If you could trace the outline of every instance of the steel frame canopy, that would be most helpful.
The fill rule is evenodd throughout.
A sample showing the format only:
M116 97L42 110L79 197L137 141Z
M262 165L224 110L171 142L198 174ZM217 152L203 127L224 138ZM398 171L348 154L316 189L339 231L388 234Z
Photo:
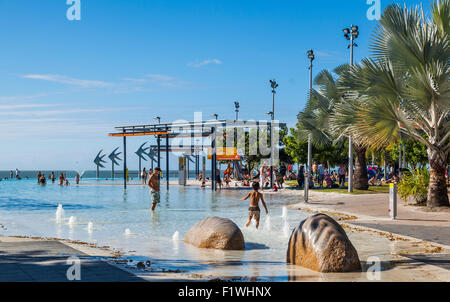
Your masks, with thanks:
M123 172L124 178L124 189L127 185L126 174L127 169L126 152L126 138L137 136L157 136L157 141L158 167L160 167L160 154L162 147L160 143L161 137L165 137L167 145L163 146L166 153L166 180L167 190L169 187L169 153L170 149L166 146L170 146L169 139L174 138L179 138L211 137L211 147L212 152L211 165L211 174L212 190L215 190L215 179L217 163L216 141L217 131L218 128L230 129L251 128L267 127L272 124L267 121L243 121L220 120L205 121L183 122L152 124L145 125L123 126L115 127L116 132L107 134L111 137L123 137L124 159ZM283 127L287 125L283 123L277 123L277 127ZM206 146L197 146L203 148ZM198 156L197 159L196 157L198 167Z

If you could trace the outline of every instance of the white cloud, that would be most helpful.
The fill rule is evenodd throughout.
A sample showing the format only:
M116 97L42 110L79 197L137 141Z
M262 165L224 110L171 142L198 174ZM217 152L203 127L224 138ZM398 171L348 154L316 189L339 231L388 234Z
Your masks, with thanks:
M140 84L150 83L157 86L175 88L181 87L186 85L190 83L183 81L178 80L174 77L166 75L160 74L146 74L144 77L140 78L126 78L123 80ZM142 87L137 87L135 88L139 88L143 89Z
M198 68L207 65L212 64L221 65L222 63L222 61L218 59L209 59L199 62L191 62L186 65L188 66Z
M91 113L95 113L114 112L128 110L143 110L143 107L114 107L112 108L95 108L89 109L91 108L83 109L79 108L73 109L66 109L44 110L34 110L30 111L26 110L7 111L0 111L0 116L4 116L11 117L9 116L24 117L31 117L54 116L61 116L70 114Z
M37 93L39 94L25 95L7 96L0 96L0 102L14 102L28 100L45 97L50 95L59 94L61 93Z
M94 80L85 80L73 78L66 76L62 75L40 74L28 74L21 77L28 79L41 80L59 83L75 86L86 88L99 88L111 86L112 84L107 82Z
M8 110L17 109L34 108L38 108L56 106L53 104L18 104L16 105L0 105L0 110Z

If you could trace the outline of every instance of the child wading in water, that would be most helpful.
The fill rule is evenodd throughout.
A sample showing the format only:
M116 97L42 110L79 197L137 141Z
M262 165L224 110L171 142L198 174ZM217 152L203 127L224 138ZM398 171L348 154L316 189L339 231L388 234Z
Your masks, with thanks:
M249 220L246 226L247 228L250 224L253 217L254 218L256 222L256 228L259 228L260 214L259 201L261 201L266 211L266 214L268 214L268 210L265 202L262 193L258 192L260 186L258 182L254 182L252 185L253 191L243 198L240 200L246 200L250 198L249 216Z

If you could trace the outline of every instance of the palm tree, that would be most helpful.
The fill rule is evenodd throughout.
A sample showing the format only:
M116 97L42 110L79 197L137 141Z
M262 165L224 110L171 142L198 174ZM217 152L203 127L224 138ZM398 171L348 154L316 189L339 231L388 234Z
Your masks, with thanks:
M322 70L316 77L313 84L319 87L311 90L307 104L304 111L300 112L298 116L299 126L298 136L300 140L306 139L310 134L312 143L318 148L333 144L342 145L343 141L343 137L339 131L334 131L330 126L330 119L333 115L336 108L340 103L345 102L344 96L348 93L345 89L340 89L337 84L338 82L329 70ZM362 190L367 190L369 186L368 182L366 160L366 145L355 144L356 159L355 163L354 184L354 188ZM333 73L340 76L346 73L350 66L346 64L333 69Z
M385 10L371 44L372 58L363 60L361 64L352 67L340 77L339 86L353 92L345 95L346 101L338 105L331 120L332 127L335 131L344 129L358 138L362 145L385 146L403 134L426 145L427 149L430 169L430 182L427 205L431 207L448 206L449 202L445 173L450 145L450 134L449 39L450 17L450 0L436 0L431 6L431 17L427 17L421 8L415 7L410 9L392 5Z

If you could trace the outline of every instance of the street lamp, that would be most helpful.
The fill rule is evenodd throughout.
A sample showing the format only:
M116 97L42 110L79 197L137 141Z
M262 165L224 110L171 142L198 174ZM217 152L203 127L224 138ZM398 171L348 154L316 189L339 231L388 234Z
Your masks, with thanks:
M279 85L276 83L275 79L271 80L270 81L270 82L272 90L272 110L270 116L271 114L271 121L272 121L270 129L270 142L271 146L270 165L270 182L272 189L274 184L273 179L273 147L273 131L272 126L273 128L274 114L274 105L275 99L276 89Z
M308 145L307 166L307 171L304 183L304 201L308 203L309 197L309 184L311 176L312 153L311 135L310 133L308 136ZM309 72L310 70L309 77L309 94L311 98L312 90L312 76L313 62L315 58L315 56L313 51L312 49L307 51L307 56L310 61Z
M235 108L236 117L235 119L237 122L238 118L240 105L238 101L236 101L234 102Z
M157 120L159 125L160 123L161 118L158 116L157 116L153 118L156 122Z
M354 65L353 64L354 58L354 47L355 47L359 46L354 42L355 39L359 37L359 30L358 26L352 25L351 24L351 28L346 28L343 30L344 34L344 36L350 43L347 48L350 49L350 66ZM348 187L348 193L353 192L353 145L352 138L353 137L349 136L349 156Z
M218 114L211 114L210 116L216 118L214 119L218 120Z

